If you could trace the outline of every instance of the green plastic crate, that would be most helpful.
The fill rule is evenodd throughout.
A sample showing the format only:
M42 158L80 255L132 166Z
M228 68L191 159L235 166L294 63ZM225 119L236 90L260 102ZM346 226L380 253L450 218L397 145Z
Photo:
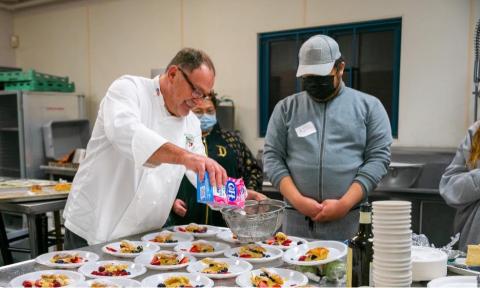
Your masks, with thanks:
M33 69L26 71L16 71L0 72L0 82L8 82L31 81L48 81L53 82L68 83L69 79L68 77L61 77L38 72Z
M75 92L75 85L73 82L69 83L60 82L52 81L43 81L31 80L33 81L12 82L8 82L4 83L5 85L5 90L10 91L15 91L19 90L24 91L45 91L68 92Z

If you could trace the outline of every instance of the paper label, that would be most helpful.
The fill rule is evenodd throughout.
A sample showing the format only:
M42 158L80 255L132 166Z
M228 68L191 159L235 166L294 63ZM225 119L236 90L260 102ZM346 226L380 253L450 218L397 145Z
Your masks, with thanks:
M298 137L306 137L312 134L317 132L316 128L315 127L311 121L308 122L296 128L295 129L296 132Z

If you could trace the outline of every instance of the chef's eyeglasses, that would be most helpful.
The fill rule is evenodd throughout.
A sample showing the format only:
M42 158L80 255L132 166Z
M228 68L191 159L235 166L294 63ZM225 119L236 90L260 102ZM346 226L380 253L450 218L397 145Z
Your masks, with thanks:
M178 69L182 74L184 78L189 85L192 91L192 95L194 98L201 99L209 99L215 96L216 94L213 90L209 93L208 94L204 94L200 89L196 88L194 84L191 81L186 73L179 67L178 68Z

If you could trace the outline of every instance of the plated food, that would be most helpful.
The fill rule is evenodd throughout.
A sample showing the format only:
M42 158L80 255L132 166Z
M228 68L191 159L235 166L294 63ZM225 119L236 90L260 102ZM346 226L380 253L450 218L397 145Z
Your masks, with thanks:
M145 242L150 242L160 246L161 247L173 247L177 245L178 243L183 242L193 241L194 239L193 235L185 233L174 232L166 231L162 231L160 232L152 233L145 235L140 239Z
M205 258L205 259L192 263L187 267L187 271L194 273L200 273L210 278L215 279L231 278L239 275L244 272L252 269L252 265L246 261L227 258Z
M282 249L286 249L303 244L308 243L305 239L297 237L291 236L289 236L282 232L277 232L273 237L267 240L261 242L261 243L266 245L278 247Z
M70 271L66 270L43 270L29 273L16 277L10 281L10 286L13 287L62 287L76 284L84 280L84 276L77 272Z
M215 235L220 232L220 228L214 226L206 225L199 225L194 223L190 223L192 224L176 226L172 229L176 232L184 233L188 233L196 237L210 237Z
M305 254L300 256L298 259L298 261L312 261L323 260L327 258L329 253L329 249L325 247L314 247L316 248L309 249Z
M252 274L251 280L251 284L255 287L280 287L285 283L283 277L276 273L268 270L266 268L262 268L260 274Z
M263 268L255 270L249 272L243 273L236 278L236 282L239 286L244 287L285 287L302 286L308 284L308 278L303 274L297 271L287 269L277 268Z
M192 256L186 253L170 251L160 251L155 253L146 253L142 254L135 258L135 263L141 264L150 269L157 270L168 270L177 269L185 267L191 263L196 261L195 257Z
M213 281L205 276L204 275L178 272L179 273L165 273L153 275L145 278L141 283L142 287L205 287L213 287L214 283Z
M25 280L22 282L22 286L25 287L61 287L69 285L71 280L70 280L68 276L64 274L42 274L39 279L35 280Z
M129 264L120 264L108 263L104 265L96 268L98 269L91 272L92 275L101 276L108 276L112 277L123 276L127 276L131 274L131 272L127 271L128 265Z
M304 266L315 266L328 263L338 259L346 255L347 251L347 247L344 243L337 241L314 241L291 248L286 251L283 256L284 261L290 264Z
M142 265L137 263L133 263L128 261L118 261L113 260L109 261L100 261L92 263L88 263L84 265L79 268L79 272L88 277L93 278L118 277L121 278L133 278L143 274L146 272L146 268Z
M225 252L225 256L236 259L241 259L253 263L259 263L263 262L272 261L282 257L283 251L279 248L262 245L256 244L248 244L242 246L230 249Z
M195 256L204 257L209 257L218 255L222 254L225 250L229 248L227 244L216 242L201 240L191 242L183 242L176 246L175 246L174 250L179 252L183 252L191 254Z
M244 245L239 248L238 253L238 254L233 256L237 256L240 258L267 258L271 256L267 254L267 250L266 248L256 244L247 244L249 245Z
M34 260L39 264L54 268L77 268L84 264L88 262L94 262L98 260L99 256L92 252L82 251L78 250L78 251L73 250L71 251L60 251L52 252L40 255Z
M465 264L468 266L480 266L480 244L478 245L468 245L467 248L467 255Z
M81 285L81 287L100 288L112 288L133 287L139 287L142 285L138 281L131 279L114 278L110 278L108 279L96 279L90 280L86 282L86 285Z
M137 256L143 252L155 252L159 250L158 246L153 244L139 241L134 241L122 240L122 241L109 244L102 247L103 252L114 256L121 257L132 258Z

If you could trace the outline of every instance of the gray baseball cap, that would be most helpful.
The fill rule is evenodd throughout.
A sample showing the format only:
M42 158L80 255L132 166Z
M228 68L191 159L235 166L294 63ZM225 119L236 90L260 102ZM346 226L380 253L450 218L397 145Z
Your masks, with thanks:
M339 47L336 41L330 37L325 35L315 35L308 39L301 47L299 53L299 64L296 77L300 77L307 74L324 76L329 74L333 68L335 61L341 57Z

